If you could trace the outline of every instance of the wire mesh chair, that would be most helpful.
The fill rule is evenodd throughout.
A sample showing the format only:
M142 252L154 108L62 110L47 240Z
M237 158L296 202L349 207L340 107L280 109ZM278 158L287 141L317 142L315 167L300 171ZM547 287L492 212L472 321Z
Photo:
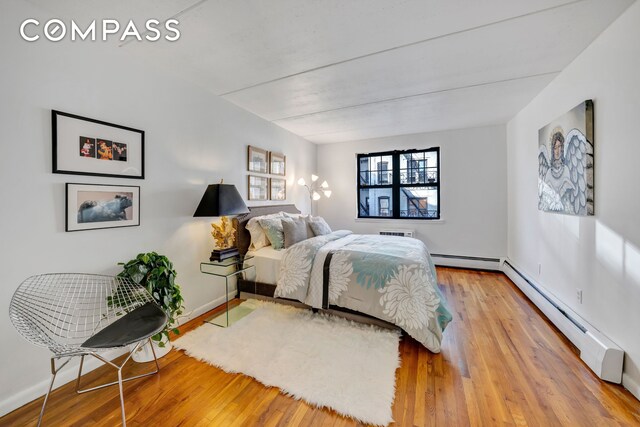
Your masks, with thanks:
M76 384L76 393L82 393L117 384L119 387L122 423L126 427L123 390L123 382L155 374L160 370L155 352L151 346L156 366L154 371L123 379L122 369L135 351L147 342L151 343L151 337L164 329L168 319L166 313L156 304L154 299L145 288L125 278L100 275L74 274L46 274L29 277L15 291L10 304L10 319L20 334L33 344L48 348L53 354L51 361L52 378L39 415L38 426L41 425L47 401L52 389L57 373L75 356L81 356ZM80 384L84 359L88 354L117 370L118 380L81 391ZM135 344L129 355L119 366L97 353ZM56 368L56 360L61 364Z

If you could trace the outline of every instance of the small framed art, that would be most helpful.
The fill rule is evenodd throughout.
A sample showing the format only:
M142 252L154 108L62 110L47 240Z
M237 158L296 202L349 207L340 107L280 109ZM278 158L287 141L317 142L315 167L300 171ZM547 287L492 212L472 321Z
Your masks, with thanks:
M136 226L140 226L140 186L135 186L66 183L66 212L65 231L75 231Z
M270 200L274 200L281 201L286 200L286 180L278 178L270 178Z
M268 173L268 151L252 146L248 146L248 171L252 172L263 173Z
M282 175L282 176L286 175L286 157L282 154L271 152L270 155L270 174L277 175Z
M111 177L144 179L144 131L128 127L57 111L52 109L52 147L53 173Z
M269 179L265 177L250 175L248 177L248 200L268 200L268 187Z

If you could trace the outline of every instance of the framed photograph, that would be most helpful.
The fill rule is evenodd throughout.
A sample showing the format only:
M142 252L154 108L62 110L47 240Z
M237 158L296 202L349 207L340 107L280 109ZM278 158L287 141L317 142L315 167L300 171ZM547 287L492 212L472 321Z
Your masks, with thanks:
M133 186L66 183L66 203L65 228L66 232L97 229L136 226L140 226L140 186Z
M248 177L248 200L268 200L268 189L269 179L265 177L250 175Z
M248 146L248 171L252 172L263 173L268 173L268 151L252 146Z
M286 180L278 178L270 178L270 200L274 200L281 201L286 200Z
M280 175L285 176L286 174L286 156L278 153L270 152L270 174L276 175Z
M52 110L52 147L53 173L110 177L144 179L144 131L71 114Z

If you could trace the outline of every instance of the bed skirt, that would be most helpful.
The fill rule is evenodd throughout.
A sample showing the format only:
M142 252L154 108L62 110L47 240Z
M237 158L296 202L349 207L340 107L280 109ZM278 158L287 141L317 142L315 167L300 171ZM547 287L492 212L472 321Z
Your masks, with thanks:
M313 308L296 300L274 297L276 285L250 281L242 279L238 279L237 285L238 291L238 297L245 299L252 298L267 300L297 307L312 309ZM351 310L333 305L326 309L313 309L316 311L338 316L361 323L374 325L388 329L401 331L404 333L401 328L393 324L371 316Z

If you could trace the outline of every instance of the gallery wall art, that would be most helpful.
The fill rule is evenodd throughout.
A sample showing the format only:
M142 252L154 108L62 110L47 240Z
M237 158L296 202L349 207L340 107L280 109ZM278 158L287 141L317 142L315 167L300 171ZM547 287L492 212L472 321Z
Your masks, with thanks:
M144 179L144 131L58 111L52 109L52 125L53 173Z
M286 200L286 180L277 178L270 178L270 200L281 201Z
M286 158L283 154L272 152L271 151L269 156L270 160L270 174L274 175L278 175L285 176L286 174Z
M269 190L269 178L260 176L250 175L248 177L248 200L253 201L261 201L268 200Z
M253 172L264 173L268 173L269 168L269 164L268 162L269 158L268 151L252 146L248 146L248 171Z
M538 161L538 209L544 211L583 216L594 215L594 112L592 100L586 100L565 114L540 129L538 133L539 140Z
M66 183L66 231L76 231L96 229L136 226L140 225L140 186L135 186Z
M277 178L254 175L248 175L248 200L253 201L260 201L267 200L282 201L286 200L286 165L286 157L283 153L272 152L253 146L248 146L248 157L247 170L250 172L268 175L277 175Z

